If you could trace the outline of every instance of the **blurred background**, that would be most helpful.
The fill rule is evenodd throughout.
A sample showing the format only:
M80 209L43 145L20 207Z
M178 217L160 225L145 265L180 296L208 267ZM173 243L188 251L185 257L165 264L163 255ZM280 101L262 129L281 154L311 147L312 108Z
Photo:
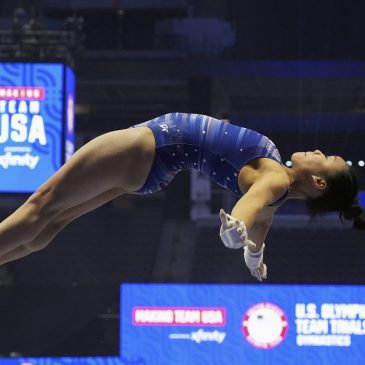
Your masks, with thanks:
M327 154L340 154L356 169L361 190L365 190L365 5L363 1L247 0L0 0L0 61L10 63L61 63L73 70L76 80L75 103L75 142L77 148L101 133L130 126L168 112L184 112L205 114L260 131L274 141L286 163L293 152L319 148ZM236 198L195 173L181 172L165 191L149 196L123 196L72 223L43 251L0 267L0 357L36 356L110 356L119 354L119 286L121 282L164 283L255 283L243 263L242 252L228 250L220 243L218 211L221 207L230 210ZM288 203L280 209L267 240L265 258L268 269L268 283L365 284L365 255L364 232L352 230L350 223L342 224L335 214L315 219L309 217L302 204ZM0 213L2 220L26 199L26 195L3 194L0 198Z

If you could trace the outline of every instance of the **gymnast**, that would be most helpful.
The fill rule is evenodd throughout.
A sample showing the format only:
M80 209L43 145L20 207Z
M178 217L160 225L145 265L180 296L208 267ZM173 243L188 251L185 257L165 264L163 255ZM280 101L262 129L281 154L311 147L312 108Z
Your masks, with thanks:
M303 199L312 212L338 211L347 218L356 219L363 214L361 208L355 204L358 190L356 176L340 156L327 156L319 150L294 153L291 158L292 168L284 166L277 148L269 138L255 131L218 120L205 115L178 113L170 113L123 130L117 130L101 135L83 146L48 180L41 186L12 214L0 223L0 265L15 260L42 249L70 222L122 194L148 194L164 189L179 171L187 169L197 169L224 188L236 194L239 198L230 214L220 210L220 237L227 248L244 248L244 260L252 275L261 281L267 277L267 269L263 261L264 242L277 208L289 199Z

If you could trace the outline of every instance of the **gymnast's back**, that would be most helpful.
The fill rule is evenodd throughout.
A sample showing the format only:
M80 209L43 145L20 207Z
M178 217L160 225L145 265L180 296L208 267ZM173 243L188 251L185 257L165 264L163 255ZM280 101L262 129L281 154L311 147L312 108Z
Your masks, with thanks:
M158 117L151 120L134 126L135 127L147 127L151 129L154 135L156 143L155 159L149 176L145 184L137 193L150 193L160 190L166 186L179 171L187 169L197 169L223 187L239 196L243 195L238 185L238 175L243 166L257 158L269 158L281 164L281 158L279 152L273 142L267 137L253 130L245 128L201 114L175 113L170 113Z

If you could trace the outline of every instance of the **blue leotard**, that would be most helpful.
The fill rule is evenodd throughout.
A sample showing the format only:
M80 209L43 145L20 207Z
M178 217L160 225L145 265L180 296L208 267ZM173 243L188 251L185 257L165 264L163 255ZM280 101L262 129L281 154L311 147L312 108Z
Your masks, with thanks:
M197 169L224 188L231 191L240 197L243 195L238 185L238 175L242 167L254 159L266 157L275 160L282 165L281 157L274 143L267 137L255 131L228 123L205 115L181 113L170 113L134 126L135 127L149 127L153 132L156 142L156 149L154 162L148 177L143 187L137 193L152 193L158 191L167 186L179 171L187 169ZM270 205L278 205L286 198L287 193L277 201Z

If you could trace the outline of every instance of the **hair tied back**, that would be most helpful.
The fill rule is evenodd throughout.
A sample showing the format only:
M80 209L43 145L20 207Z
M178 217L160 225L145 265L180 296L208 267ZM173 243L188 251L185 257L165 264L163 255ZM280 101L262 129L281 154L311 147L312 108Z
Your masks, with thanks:
M349 219L354 220L354 224L353 227L354 229L365 230L365 211L363 211L361 207L357 201L355 201L351 206L343 212L343 215L345 219Z

